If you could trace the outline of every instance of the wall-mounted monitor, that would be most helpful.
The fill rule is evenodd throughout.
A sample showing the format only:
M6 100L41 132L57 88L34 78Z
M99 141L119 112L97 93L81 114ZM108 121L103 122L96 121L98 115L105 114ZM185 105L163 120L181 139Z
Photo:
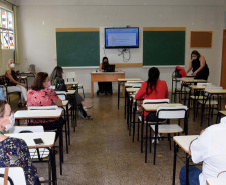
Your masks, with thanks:
M105 48L139 48L139 28L137 27L129 28L105 28Z

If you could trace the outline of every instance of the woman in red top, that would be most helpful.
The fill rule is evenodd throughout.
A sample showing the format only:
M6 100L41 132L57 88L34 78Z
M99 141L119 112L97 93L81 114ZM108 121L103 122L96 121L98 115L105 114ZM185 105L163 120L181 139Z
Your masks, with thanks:
M136 93L135 98L136 99L138 100L143 98L146 99L168 99L168 88L166 82L166 81L159 80L159 77L160 73L158 69L158 68L153 67L149 69L148 76L148 80L142 83L142 85L138 92ZM148 121L157 121L156 113L149 113L148 116L147 115L147 112L145 112L145 117L147 116L146 120Z
M31 86L32 89L27 92L27 106L54 106L52 105L62 106L62 102L57 95L54 90L49 88L50 86L50 81L47 73L41 72L40 72L36 74L33 84ZM43 125L44 129L46 130L50 130L54 129L58 127L59 126L55 125L56 121L55 119L33 119L35 120L30 120L30 125L32 124ZM64 124L64 120L62 119L60 119L60 124Z

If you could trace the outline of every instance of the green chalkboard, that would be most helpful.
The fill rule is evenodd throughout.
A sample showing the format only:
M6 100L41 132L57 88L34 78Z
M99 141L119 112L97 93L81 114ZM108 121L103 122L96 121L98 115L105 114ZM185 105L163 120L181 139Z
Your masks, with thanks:
M143 65L146 66L155 65L159 66L163 65L167 66L174 65L184 65L185 57L185 31L144 31L143 34Z
M76 31L74 32L56 32L56 38L57 60L57 65L60 66L64 67L75 66L79 67L80 66L99 66L100 62L100 52L99 35L99 31Z

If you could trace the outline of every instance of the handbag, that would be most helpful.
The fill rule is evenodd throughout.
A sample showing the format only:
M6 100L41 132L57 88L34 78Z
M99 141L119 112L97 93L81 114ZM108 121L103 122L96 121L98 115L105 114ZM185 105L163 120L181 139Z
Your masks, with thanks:
M67 91L66 84L65 86L64 79L58 78L56 78L55 87L55 91Z

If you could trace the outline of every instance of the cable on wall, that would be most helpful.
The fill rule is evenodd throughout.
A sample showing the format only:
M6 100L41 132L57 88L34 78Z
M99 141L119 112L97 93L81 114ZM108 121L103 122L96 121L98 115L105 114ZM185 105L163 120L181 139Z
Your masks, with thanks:
M130 62L128 61L132 58L131 57L130 49L126 48L121 49L123 50L118 49L119 52L121 52L117 55L120 56L122 55L123 57L123 61L126 62ZM127 59L125 56L125 52L127 55L127 52L129 56L128 57Z

